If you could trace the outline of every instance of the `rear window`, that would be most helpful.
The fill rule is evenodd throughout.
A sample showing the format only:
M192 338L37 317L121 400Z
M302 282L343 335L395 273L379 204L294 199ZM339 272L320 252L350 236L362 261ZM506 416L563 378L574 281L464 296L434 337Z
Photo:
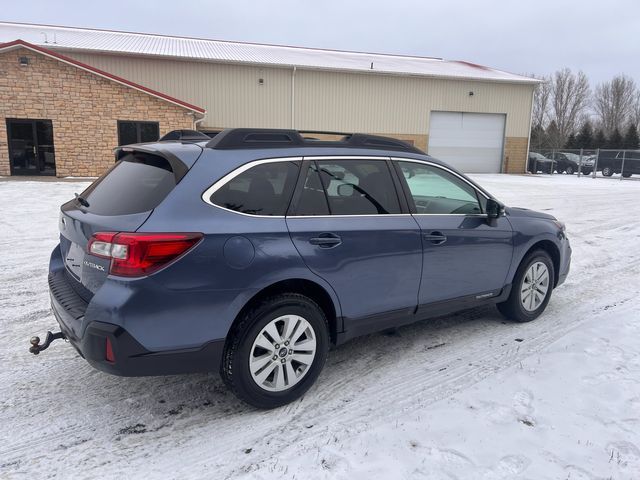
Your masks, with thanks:
M177 181L170 163L162 157L147 154L133 153L125 156L87 189L83 192L82 197L89 203L88 212L100 215L122 215L139 213L149 211L157 207L176 185Z

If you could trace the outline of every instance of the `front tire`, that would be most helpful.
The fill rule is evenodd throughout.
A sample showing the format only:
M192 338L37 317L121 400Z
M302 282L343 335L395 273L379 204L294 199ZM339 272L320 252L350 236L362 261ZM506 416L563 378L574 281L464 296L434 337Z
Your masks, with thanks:
M622 172L622 177L624 178L628 178L632 176L632 174L630 173L625 173L627 172L623 173Z
M552 259L545 250L536 250L527 255L521 263L516 272L509 297L505 302L497 304L498 309L507 319L519 322L528 322L534 320L543 313L550 299L554 283L554 267Z
M226 385L243 401L258 408L269 409L281 406L300 398L313 384L321 372L327 357L329 346L329 332L327 319L321 308L311 299L299 294L289 293L268 298L255 307L244 313L230 333L223 357L221 376Z
M602 175L606 177L611 177L614 173L613 169L610 167L604 167L602 170Z
M574 170L575 171L573 166L569 166L565 169L565 173L570 175L574 174Z

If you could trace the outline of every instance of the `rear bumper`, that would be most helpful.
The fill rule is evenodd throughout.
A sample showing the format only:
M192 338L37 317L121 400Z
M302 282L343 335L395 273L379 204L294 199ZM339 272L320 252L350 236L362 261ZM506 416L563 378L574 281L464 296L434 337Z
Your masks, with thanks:
M88 304L78 297L66 283L63 270L50 273L49 280L52 310L65 336L83 358L87 360L94 368L116 375L125 376L152 376L214 371L219 371L224 345L224 339L209 342L198 348L154 352L146 349L126 330L118 325L97 321L86 321L84 315ZM115 362L106 361L106 347L108 338L112 346Z

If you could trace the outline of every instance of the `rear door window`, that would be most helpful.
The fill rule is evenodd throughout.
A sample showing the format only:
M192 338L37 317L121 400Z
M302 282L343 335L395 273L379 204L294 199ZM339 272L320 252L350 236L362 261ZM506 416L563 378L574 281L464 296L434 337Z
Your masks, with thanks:
M80 195L90 204L85 211L99 215L123 215L139 213L149 211L157 207L175 186L177 181L171 165L166 159L153 155L137 153L133 153L125 156Z
M386 160L350 159L348 160L321 160L316 163L325 192L329 210L331 215L358 215L397 214L401 212L397 193ZM301 206L303 210L308 207L302 202Z
M330 214L326 194L323 187L317 166L314 162L311 163L307 172L301 195L300 200L296 209L296 215L301 216L321 215L326 216Z
M288 207L297 179L300 166L300 161L277 161L257 165L235 176L219 188L210 196L209 201L213 204L234 211L250 215L273 216L284 216Z

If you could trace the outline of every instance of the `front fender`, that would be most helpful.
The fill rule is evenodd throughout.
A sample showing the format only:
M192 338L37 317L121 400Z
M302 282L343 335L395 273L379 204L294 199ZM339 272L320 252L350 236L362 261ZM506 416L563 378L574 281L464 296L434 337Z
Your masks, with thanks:
M559 257L563 251L563 234L554 223L546 219L530 217L508 217L513 227L514 234L513 241L514 249L513 260L507 277L508 283L512 283L517 270L524 258L535 245L541 242L551 242L557 250ZM559 264L562 265L562 258Z

